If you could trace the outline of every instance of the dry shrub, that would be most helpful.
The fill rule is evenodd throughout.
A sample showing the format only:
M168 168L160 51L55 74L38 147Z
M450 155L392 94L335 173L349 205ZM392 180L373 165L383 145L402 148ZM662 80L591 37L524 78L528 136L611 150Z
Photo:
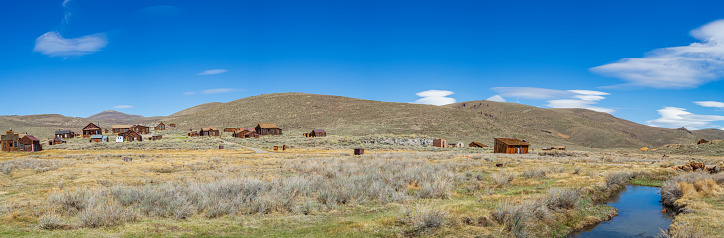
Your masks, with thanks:
M405 232L409 235L417 235L421 233L436 229L446 224L448 217L448 212L445 210L433 207L429 205L417 204L413 207L408 207L403 210L403 216L397 220L398 222L412 227L412 229Z
M578 190L572 189L557 188L553 188L547 192L548 194L545 198L545 202L549 208L555 210L570 209L575 208L580 198L580 194L579 194Z
M516 175L512 173L509 173L505 171L499 171L501 172L494 173L490 175L490 178L493 183L498 186L502 186L506 185L515 179Z
M45 215L41 217L37 223L39 228L49 230L57 229L62 227L63 226L60 221L60 216L56 214L48 214L50 215Z
M682 199L687 199L689 200L704 197L720 196L724 190L721 186L724 181L724 176L721 174L711 174L704 172L698 172L696 173L687 173L671 178L665 182L661 190L662 202L664 205L671 206L680 206L683 204L677 203L677 200Z

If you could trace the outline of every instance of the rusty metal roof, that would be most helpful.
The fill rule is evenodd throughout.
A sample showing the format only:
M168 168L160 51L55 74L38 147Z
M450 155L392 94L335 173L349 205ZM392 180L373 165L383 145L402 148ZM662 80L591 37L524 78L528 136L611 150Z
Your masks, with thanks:
M530 143L518 139L510 138L494 138L495 140L507 145L520 146L529 146L530 144Z

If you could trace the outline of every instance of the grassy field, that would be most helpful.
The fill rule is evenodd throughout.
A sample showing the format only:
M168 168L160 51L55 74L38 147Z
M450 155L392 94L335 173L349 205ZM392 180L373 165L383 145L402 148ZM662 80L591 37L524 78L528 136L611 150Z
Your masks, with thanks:
M615 208L597 205L627 183L663 187L672 194L669 199L685 212L678 216L670 235L693 234L700 236L715 236L722 227L721 221L704 223L696 222L722 216L721 179L683 174L667 167L688 162L692 157L645 155L621 151L598 152L537 153L526 155L509 155L493 154L487 149L432 149L424 146L382 145L370 148L364 156L352 156L350 148L356 144L331 137L315 146L288 139L270 137L264 140L243 140L232 138L174 138L171 132L163 132L173 139L145 143L159 143L154 146L130 143L88 143L81 139L38 153L0 153L0 236L17 237L57 236L80 237L113 236L137 237L220 236L264 237L388 237L392 236L501 237L562 237L570 232L615 216ZM295 144L291 150L274 152L268 147L279 143ZM383 141L398 143L421 140L412 136ZM266 149L269 153L254 153L245 146ZM706 163L718 163L717 158L706 158ZM219 151L218 144L226 145ZM124 157L133 159L124 163Z

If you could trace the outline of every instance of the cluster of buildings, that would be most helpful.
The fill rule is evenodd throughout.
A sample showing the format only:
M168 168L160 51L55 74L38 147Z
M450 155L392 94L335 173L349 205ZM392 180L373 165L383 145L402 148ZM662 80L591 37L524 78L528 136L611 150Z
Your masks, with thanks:
M0 135L0 142L2 145L2 152L29 152L42 151L42 146L37 138L33 136L26 133L16 133L11 129L4 135Z
M494 153L519 154L525 154L529 153L530 143L525 140L521 140L512 138L494 138ZM462 142L460 142L453 144L448 144L445 139L433 139L433 147L446 148L457 148L465 146ZM470 147L483 148L489 147L480 142L474 141L467 145ZM565 150L565 147L562 148Z

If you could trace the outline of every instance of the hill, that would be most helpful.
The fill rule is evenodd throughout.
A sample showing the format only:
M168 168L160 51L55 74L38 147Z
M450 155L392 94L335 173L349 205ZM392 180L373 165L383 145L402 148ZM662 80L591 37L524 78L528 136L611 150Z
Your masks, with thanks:
M138 115L133 115L120 112L112 110L107 110L102 112L88 117L87 119L91 121L98 122L105 125L126 124L149 124L154 122L164 117L145 117Z
M61 129L70 129L80 134L82 128L86 126L90 121L84 118L68 117L57 114L41 114L39 115L17 116L0 116L0 128L2 128L2 133L4 134L6 130L11 129L16 132L26 132L40 139L53 137L56 130Z
M261 121L275 123L289 133L301 133L317 128L326 129L330 134L356 136L375 134L416 134L445 138L451 142L476 140L491 145L493 137L514 137L529 140L536 147L556 145L565 145L577 148L635 148L676 143L691 143L701 136L695 132L651 127L614 117L609 114L583 109L544 109L520 104L485 101L471 101L442 106L372 101L336 96L295 93L279 93L255 96L221 104L206 105L165 120L184 129L198 129L203 126L231 127L254 126Z
M200 111L214 107L218 106L223 104L224 103L216 102L210 102L212 103L207 103L198 105L178 112L166 117L166 119L173 119L178 118L182 116L193 114Z

